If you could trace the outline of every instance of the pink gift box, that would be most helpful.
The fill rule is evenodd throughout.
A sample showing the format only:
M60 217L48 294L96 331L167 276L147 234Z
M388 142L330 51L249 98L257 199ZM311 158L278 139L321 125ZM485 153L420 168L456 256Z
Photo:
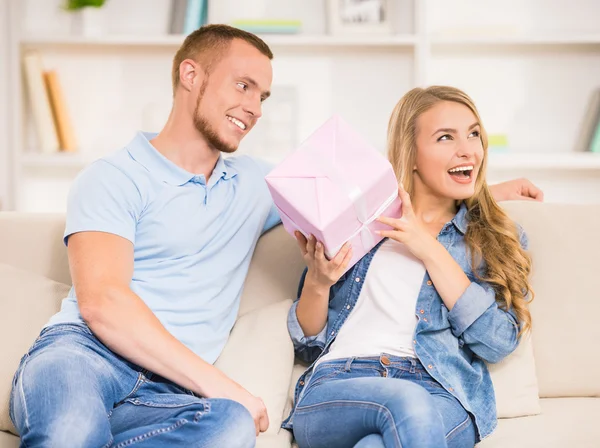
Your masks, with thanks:
M401 202L398 196L398 183L391 165L386 158L369 144L340 117L335 114L301 144L299 148L289 156L266 176L266 181L286 231L292 235L297 229L307 237L311 234L323 243L327 257L332 259L346 241L350 241L353 249L353 256L348 268L352 266L374 247L383 238L374 232L390 227L375 220L380 215L399 218L401 214Z

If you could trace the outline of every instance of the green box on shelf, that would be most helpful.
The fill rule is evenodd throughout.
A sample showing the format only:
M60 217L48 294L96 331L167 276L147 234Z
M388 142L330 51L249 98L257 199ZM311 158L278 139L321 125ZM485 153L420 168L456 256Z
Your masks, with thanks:
M488 151L495 153L504 153L508 152L508 140L507 135L503 134L488 134Z
M240 19L232 21L231 25L249 32L260 34L293 34L297 33L301 30L302 22L299 20L273 19Z

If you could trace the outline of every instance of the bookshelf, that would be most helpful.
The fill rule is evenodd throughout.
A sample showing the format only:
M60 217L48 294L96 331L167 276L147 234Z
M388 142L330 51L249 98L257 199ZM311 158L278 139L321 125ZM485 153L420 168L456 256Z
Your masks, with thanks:
M417 38L413 35L375 36L340 36L318 35L263 35L259 36L273 47L306 48L312 50L326 47L347 48L351 49L365 47L376 48L413 47L417 42ZM129 46L145 48L163 47L176 51L186 36L178 35L152 36L108 36L101 38L79 38L71 36L37 36L33 35L22 38L21 44L26 47L40 48L57 46L74 47L84 46L105 47L117 46L122 47Z
M464 37L440 36L431 36L431 44L434 46L469 46L473 47L478 46L512 46L516 47L535 46L544 46L548 47L569 45L567 46L600 46L600 33L596 34L558 34L554 35L550 34L532 35L502 36L468 36Z
M304 0L302 10L297 10L296 0L263 0L281 13L302 19L303 32L295 35L261 35L275 52L273 96L266 104L263 119L247 138L238 152L253 154L276 163L296 144L332 114L339 113L383 152L388 116L400 96L412 87L433 84L451 84L463 89L475 99L489 133L508 135L508 153L490 153L489 172L491 182L525 175L544 189L548 201L600 202L600 155L573 151L588 97L594 87L600 86L600 23L592 18L600 16L600 3L593 0L574 0L577 5L561 0L504 1L480 0L393 0L393 33L388 35L328 35L323 0ZM131 30L132 17L143 2L139 0L112 0L106 4L112 16L110 28L103 37L83 38L69 34L69 15L55 10L59 0L10 0L0 7L11 17L8 31L11 88L8 115L15 118L10 122L10 162L14 176L5 194L12 209L62 212L69 183L78 171L97 158L128 143L136 129L158 130L170 107L169 63L185 36L166 34L159 15L167 11L171 0L156 0L156 11L146 11L146 22L157 24L153 29ZM77 154L40 154L36 147L26 99L22 93L20 59L26 49L35 49L42 53L45 65L58 71L80 145ZM220 0L209 15L209 22L229 22L234 14L236 0ZM284 106L276 98L291 98L295 106L293 130L277 122L278 109ZM262 150L283 134L294 134L279 150ZM47 191L37 193L42 188L56 193L49 203ZM44 23L43 16L53 15Z

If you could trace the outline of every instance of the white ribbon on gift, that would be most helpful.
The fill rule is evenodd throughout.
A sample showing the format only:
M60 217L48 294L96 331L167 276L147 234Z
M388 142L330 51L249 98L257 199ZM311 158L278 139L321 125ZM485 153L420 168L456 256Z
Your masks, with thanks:
M394 201L399 196L396 189L383 204L377 209L373 215L363 222L360 228L355 232L346 240L338 246L333 248L329 248L328 257L336 256L335 255L346 242L351 240L360 234L363 247L364 249L371 248L375 245L375 239L369 227L369 225L379 217Z

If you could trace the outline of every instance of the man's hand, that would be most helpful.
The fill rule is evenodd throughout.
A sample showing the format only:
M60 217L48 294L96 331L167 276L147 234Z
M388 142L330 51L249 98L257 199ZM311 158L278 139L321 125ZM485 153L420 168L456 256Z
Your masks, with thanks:
M256 435L267 430L269 426L269 420L265 404L261 398L256 397L240 386L226 394L226 398L236 401L244 406L250 413L254 421L256 429Z
M488 186L492 195L497 202L511 200L529 200L542 202L544 197L543 192L531 182L528 179L520 178Z

